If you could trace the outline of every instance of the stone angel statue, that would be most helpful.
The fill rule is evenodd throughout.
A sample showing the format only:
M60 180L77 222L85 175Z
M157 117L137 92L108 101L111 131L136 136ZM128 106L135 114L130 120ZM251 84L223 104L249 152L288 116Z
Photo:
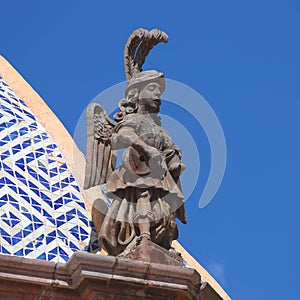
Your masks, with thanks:
M113 116L115 120L111 120L100 105L93 103L89 106L87 114L87 158L85 182L85 189L106 183L106 194L112 201L104 220L96 229L98 236L99 246L107 251L109 255L120 255L132 241L138 238L147 239L166 249L170 249L172 241L178 237L177 225L174 219L178 218L181 222L186 223L184 203L179 177L185 167L181 160L181 151L172 141L167 131L161 127L161 121L158 115L161 103L161 96L165 88L164 73L153 70L142 71L142 66L151 49L160 42L167 42L168 36L162 31L156 29L149 31L142 29L137 29L130 36L125 47L124 58L126 77L128 85L125 91L125 98L119 102L120 111ZM124 148L121 166L116 167L116 150Z

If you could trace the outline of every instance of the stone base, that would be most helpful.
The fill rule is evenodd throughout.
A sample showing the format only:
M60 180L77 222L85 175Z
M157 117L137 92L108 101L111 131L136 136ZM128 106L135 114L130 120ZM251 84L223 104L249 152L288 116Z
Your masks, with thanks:
M130 259L98 255L81 252L75 252L67 263L57 263L45 261L4 255L0 255L0 300L30 300L34 299L45 300L53 299L60 300L140 300L223 300L208 284L201 282L200 276L196 270L190 268L158 264L150 262L143 262Z
M154 263L177 266L183 266L183 260L180 254L173 249L167 250L148 239L144 236L145 237L136 237L128 246L118 257L121 258L126 258L145 262Z

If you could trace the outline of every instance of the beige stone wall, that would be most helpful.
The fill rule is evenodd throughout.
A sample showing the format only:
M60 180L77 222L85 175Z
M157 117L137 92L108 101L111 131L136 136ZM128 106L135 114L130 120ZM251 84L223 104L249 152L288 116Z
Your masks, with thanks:
M48 133L54 140L65 158L70 169L76 179L79 186L83 189L85 162L85 158L76 145L71 136L60 121L42 99L13 67L0 55L0 75L5 81L14 91L27 105ZM214 289L224 300L231 299L218 283L214 279L177 241L174 244L175 249L181 253L190 266L196 269L200 273L202 280L208 282ZM91 196L101 198L102 196L99 189L95 189L83 192L84 199L89 210L91 210L93 200Z

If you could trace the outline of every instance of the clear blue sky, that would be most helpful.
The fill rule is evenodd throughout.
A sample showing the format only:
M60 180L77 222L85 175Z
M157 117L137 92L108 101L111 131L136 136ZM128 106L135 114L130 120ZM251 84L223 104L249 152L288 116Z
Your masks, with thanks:
M153 50L145 67L163 70L167 77L187 84L204 96L218 116L226 137L228 156L225 176L220 189L212 202L202 210L198 208L198 198L187 202L188 225L180 226L180 242L220 283L233 299L253 300L280 299L299 299L297 287L299 276L299 229L300 143L299 134L300 122L299 55L300 3L295 0L274 0L146 1L57 1L21 1L11 0L1 2L1 54L8 59L42 97L62 121L71 134L74 130L78 119L88 103L100 92L125 79L122 60L124 44L132 30L138 27L163 29L170 35L170 43Z

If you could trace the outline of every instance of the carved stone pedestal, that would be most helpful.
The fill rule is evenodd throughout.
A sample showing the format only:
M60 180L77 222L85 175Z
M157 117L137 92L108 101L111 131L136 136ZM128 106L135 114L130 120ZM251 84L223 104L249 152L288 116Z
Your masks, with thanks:
M123 258L127 258L146 262L177 266L183 266L183 260L180 254L174 250L169 251L154 243L150 240L144 237L136 237L126 249L117 257Z

